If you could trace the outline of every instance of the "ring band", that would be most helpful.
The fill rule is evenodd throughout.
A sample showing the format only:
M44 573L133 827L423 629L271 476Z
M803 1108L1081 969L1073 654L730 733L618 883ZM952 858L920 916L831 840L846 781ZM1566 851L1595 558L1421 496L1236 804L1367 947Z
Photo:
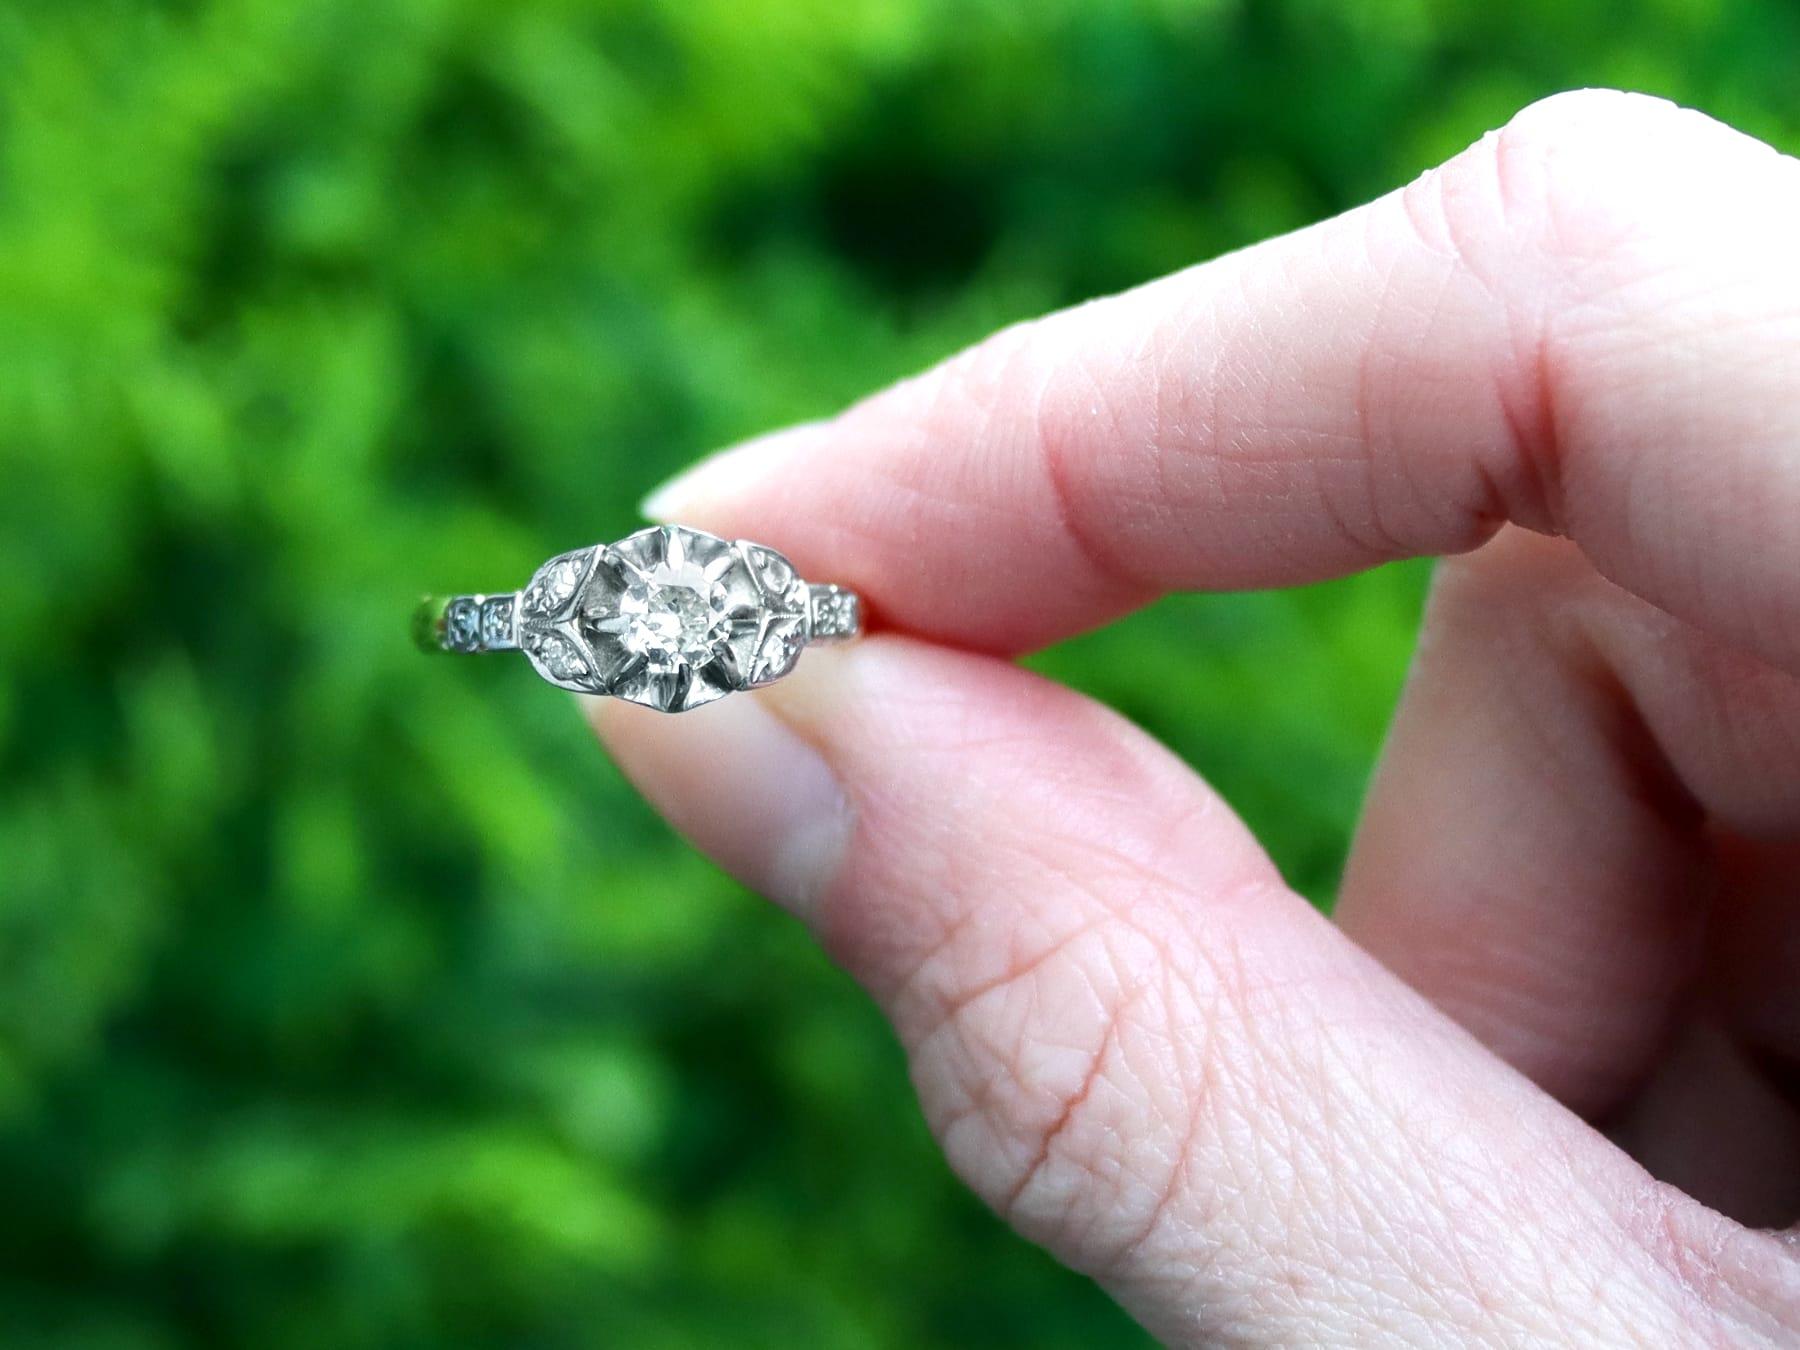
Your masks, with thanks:
M544 562L521 592L426 598L419 611L415 635L424 649L458 654L522 649L542 678L564 689L617 697L669 712L686 711L731 693L772 683L789 672L807 644L853 639L862 632L862 604L856 593L839 586L807 583L780 552L749 541L729 541L685 526L648 527L619 541L565 553Z

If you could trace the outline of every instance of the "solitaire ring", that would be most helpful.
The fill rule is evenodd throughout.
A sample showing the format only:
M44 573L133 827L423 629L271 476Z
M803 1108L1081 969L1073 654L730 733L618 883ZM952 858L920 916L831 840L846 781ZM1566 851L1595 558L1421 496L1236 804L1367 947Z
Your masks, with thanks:
M862 632L861 601L851 590L803 581L783 554L759 544L725 539L680 525L645 528L619 541L565 553L544 562L521 592L427 598L419 612L415 635L426 650L459 653L522 650L542 678L564 689L622 698L670 713L692 709L733 692L764 686L788 674L808 643L846 641Z

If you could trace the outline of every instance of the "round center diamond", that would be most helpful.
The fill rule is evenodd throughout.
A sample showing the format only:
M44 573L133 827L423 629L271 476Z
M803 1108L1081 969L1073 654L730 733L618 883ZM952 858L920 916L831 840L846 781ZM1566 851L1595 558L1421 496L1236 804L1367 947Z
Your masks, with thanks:
M687 709L746 686L755 676L768 603L746 557L730 541L679 526L659 526L638 532L600 551L577 596L573 629L591 660L595 685L605 693L666 710Z
M516 603L492 612L492 637L485 625L466 636L465 649L516 639L545 679L580 692L608 695L665 711L693 709L735 691L764 685L787 674L822 615L827 633L835 636L834 622L818 602L831 588L808 588L785 557L763 545L731 541L687 527L664 525L644 528L616 542L562 555L542 565Z
M703 665L714 659L733 633L725 587L709 582L700 568L691 564L674 568L665 563L630 581L618 598L619 642L628 652L644 658L655 671L674 671L682 667Z

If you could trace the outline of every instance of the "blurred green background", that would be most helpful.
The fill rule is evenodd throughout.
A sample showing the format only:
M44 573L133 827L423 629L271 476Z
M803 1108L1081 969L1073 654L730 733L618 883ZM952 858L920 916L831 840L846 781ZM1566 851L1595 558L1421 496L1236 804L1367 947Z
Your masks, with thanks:
M514 584L550 552L628 531L641 493L704 449L834 407L1011 319L1119 287L1354 204L1398 184L1545 91L1608 82L1673 94L1792 148L1800 144L1800 11L1785 0L1278 0L542 0L0 1L0 1344L7 1346L1088 1346L1142 1341L1103 1297L1006 1233L951 1182L916 1118L899 1056L873 1014L791 925L696 858L645 810L522 661L427 662L404 642L418 591ZM1328 900L1362 784L1406 662L1424 573L1409 567L1302 593L1181 599L1035 659L1150 727L1220 785L1307 893Z

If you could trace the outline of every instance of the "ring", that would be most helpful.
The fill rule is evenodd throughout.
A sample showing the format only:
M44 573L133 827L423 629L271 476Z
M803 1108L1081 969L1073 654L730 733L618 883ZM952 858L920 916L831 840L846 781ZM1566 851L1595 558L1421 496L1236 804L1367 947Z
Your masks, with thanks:
M668 525L646 528L619 541L564 553L542 564L522 592L428 597L420 607L414 635L425 650L458 653L523 650L540 676L560 688L621 698L667 712L687 711L736 691L760 687L787 675L808 643L848 641L862 632L862 602L854 592L838 586L807 583L780 552L748 541L730 541L688 527Z

